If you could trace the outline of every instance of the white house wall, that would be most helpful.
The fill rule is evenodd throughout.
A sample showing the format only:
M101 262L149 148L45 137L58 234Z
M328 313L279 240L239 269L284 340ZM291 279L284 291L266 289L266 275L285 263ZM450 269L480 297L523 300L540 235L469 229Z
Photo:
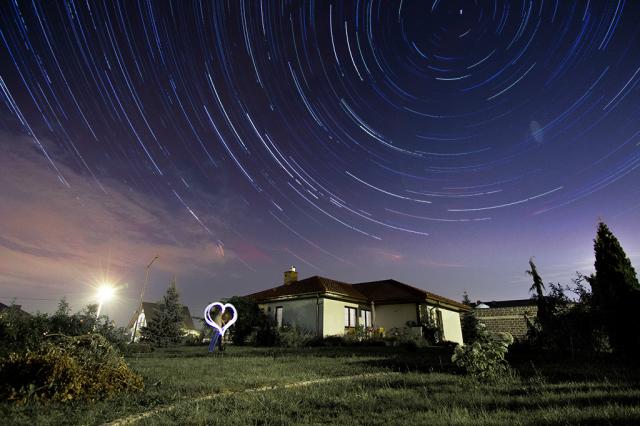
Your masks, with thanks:
M359 304L325 298L309 298L298 300L286 300L274 302L261 303L260 306L264 308L266 314L271 318L275 319L275 308L279 306L283 307L283 324L302 329L314 334L319 332L324 336L343 335L345 331L344 316L344 310L345 306L357 308ZM407 304L375 305L374 328L383 327L387 332L393 328L405 328L407 321L417 321L416 303L408 303ZM438 308L442 313L442 320L444 339L463 344L460 316L457 312L440 307ZM317 310L316 302L320 302ZM317 326L318 322L320 326L319 331ZM358 319L360 314L358 310Z
M308 298L310 299L292 300L287 300L274 302L270 302L261 304L272 309L264 311L271 318L275 320L275 315L276 307L282 307L282 321L283 325L287 325L301 329L314 334L318 332L316 318L317 313L316 306L316 298ZM322 307L321 305L319 310L320 318L320 325L322 322Z
M393 328L401 328L406 327L407 321L417 321L417 310L415 302L409 304L376 305L375 306L375 312L374 327L378 328L381 327L388 331Z
M444 337L443 335L444 340L458 343L463 345L463 340L462 335L460 314L457 312L441 308L437 308L442 312L442 318Z
M343 335L345 331L345 307L351 307L358 308L358 304L330 299L323 298L323 314L322 330L323 336L339 335ZM359 317L359 311L357 315Z

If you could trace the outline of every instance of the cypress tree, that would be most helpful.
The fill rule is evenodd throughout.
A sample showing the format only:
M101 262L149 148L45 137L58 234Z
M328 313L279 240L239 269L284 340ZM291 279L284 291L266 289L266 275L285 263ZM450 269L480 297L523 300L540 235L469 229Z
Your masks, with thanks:
M600 314L601 321L608 336L610 344L615 351L621 353L630 353L640 348L640 339L635 312L640 306L640 286L634 268L618 240L604 223L600 221L594 242L595 260L595 274L589 280L592 288L594 309Z
M167 290L162 302L151 318L147 319L147 326L141 329L142 338L157 346L165 346L177 343L182 339L181 321L181 306L179 302L179 294L176 288L175 278Z

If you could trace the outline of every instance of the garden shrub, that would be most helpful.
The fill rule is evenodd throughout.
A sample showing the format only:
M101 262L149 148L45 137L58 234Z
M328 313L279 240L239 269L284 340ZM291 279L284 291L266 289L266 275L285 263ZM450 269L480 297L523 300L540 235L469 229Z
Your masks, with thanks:
M253 343L257 346L271 347L276 346L279 342L279 338L278 331L273 320L265 318L247 338L247 341L251 341L252 333L253 335Z
M153 351L155 349L150 344L146 343L134 342L136 343L131 343L125 346L125 353L127 354L144 353L149 353Z
M73 337L61 335L51 335L36 349L23 352L15 352L0 360L0 399L22 403L32 400L37 400L63 402L80 399L94 400L98 398L109 397L123 391L140 390L144 387L142 378L131 370L115 347L110 344L107 339L97 333Z
M37 348L41 343L43 337L49 328L48 319L47 315L38 313L32 316L24 315L13 305L0 313L0 356L6 356L13 352L23 352L27 350Z
M25 315L16 305L12 305L0 313L0 356L6 356L14 352L24 352L39 349L47 335L60 334L71 336L79 336L89 333L100 334L121 350L128 340L127 331L122 327L116 327L113 322L106 316L96 317L97 305L90 305L78 313L71 314L67 302L62 299L56 312L50 316L46 314L38 313L34 315Z
M201 346L206 345L209 343L207 341L203 339L200 335L196 335L190 334L183 338L182 343L185 346ZM210 338L209 341L210 343Z
M491 334L485 328L484 324L479 323L477 330L477 338L473 343L456 347L451 361L462 371L475 379L483 381L494 381L503 378L509 374L510 368L508 362L504 359L509 347L513 342L513 337L508 333L499 333Z
M346 346L347 342L343 336L334 335L334 336L319 337L319 336L312 338L307 344L307 346L317 347L321 346L330 347L337 347Z
M278 329L278 342L279 346L283 347L292 348L296 348L305 347L315 336L315 335L305 330L301 329L297 327L293 327L286 325Z
M238 315L235 324L230 330L231 339L234 345L242 346L246 344L246 340L252 332L257 330L260 337L256 336L256 345L261 346L272 346L276 343L270 330L271 324L268 324L270 319L264 314L255 301L244 297L234 296L226 301L234 306L237 310Z

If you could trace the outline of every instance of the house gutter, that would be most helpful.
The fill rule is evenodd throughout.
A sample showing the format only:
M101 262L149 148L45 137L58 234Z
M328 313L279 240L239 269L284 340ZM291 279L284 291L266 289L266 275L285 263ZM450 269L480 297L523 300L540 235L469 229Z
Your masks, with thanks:
M376 326L376 321L375 306L375 302L373 301L371 301L371 313L372 311L371 326L372 328Z
M316 332L317 336L320 336L321 333L320 328L319 317L320 319L320 309L319 307L320 303L319 299L320 293L317 293L316 296Z

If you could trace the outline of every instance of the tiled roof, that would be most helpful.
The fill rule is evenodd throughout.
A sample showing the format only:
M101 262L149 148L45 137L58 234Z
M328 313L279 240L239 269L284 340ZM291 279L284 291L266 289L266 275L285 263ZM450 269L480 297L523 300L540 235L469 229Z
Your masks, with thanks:
M318 276L313 276L308 278L255 293L245 296L256 301L260 301L287 296L292 296L311 293L331 293L338 294L365 301L368 298L351 285L346 283Z
M353 285L357 290L366 295L368 299L374 302L411 301L421 302L427 299L448 304L464 310L470 310L468 306L456 301L400 282L392 279L385 280L359 283Z
M469 307L461 303L391 279L387 280L350 284L318 276L313 276L308 278L248 295L246 297L259 302L282 297L314 293L322 294L329 293L342 295L368 302L422 302L429 300L440 302L468 311Z
M186 329L195 330L195 327L188 307L183 305L181 311L182 326ZM143 310L145 314L147 321L153 316L161 304L159 303L143 302ZM129 328L133 327L137 319L139 314L139 309L134 314L129 323Z

